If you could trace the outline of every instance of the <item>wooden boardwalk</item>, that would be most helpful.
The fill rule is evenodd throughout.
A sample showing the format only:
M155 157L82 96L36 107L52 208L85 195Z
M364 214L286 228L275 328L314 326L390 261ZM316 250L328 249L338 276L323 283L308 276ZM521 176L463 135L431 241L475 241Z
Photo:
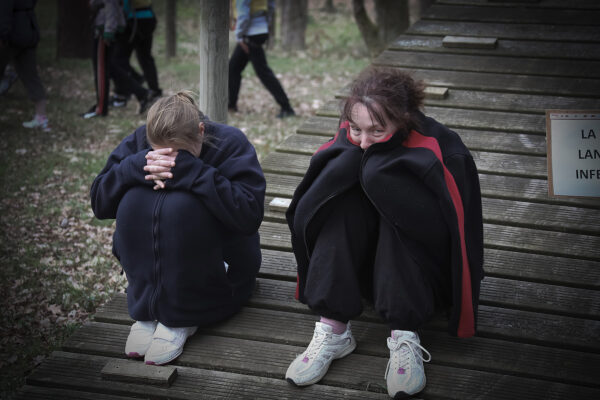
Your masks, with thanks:
M480 172L485 226L485 277L482 287L478 334L473 339L456 339L445 334L445 321L434 320L421 332L422 342L434 357L426 367L428 385L420 396L424 399L600 399L600 200L548 198L546 172L545 109L600 109L600 2L593 0L568 1L552 0L503 2L482 0L440 0L423 17L373 62L410 71L433 87L449 88L445 98L428 97L425 112L458 132L473 153ZM321 383L300 390L283 381L287 366L309 341L317 318L293 299L296 275L289 234L282 212L267 205L275 197L290 198L307 167L312 152L337 131L337 101L333 99L263 161L267 182L266 216L261 228L263 263L255 296L241 313L226 322L196 334L188 342L182 356L173 363L178 375L170 387L158 385L148 377L122 382L103 379L101 372L108 361L121 360L124 367L140 361L126 361L123 351L130 324L124 296L118 296L97 313L94 321L77 330L59 350L32 372L18 398L25 399L122 399L137 398L178 399L215 398L338 398L351 399L388 398L383 377L389 353L385 341L389 331L371 311L352 323L359 347L351 356L335 362ZM447 36L490 38L477 47L477 41L453 40Z

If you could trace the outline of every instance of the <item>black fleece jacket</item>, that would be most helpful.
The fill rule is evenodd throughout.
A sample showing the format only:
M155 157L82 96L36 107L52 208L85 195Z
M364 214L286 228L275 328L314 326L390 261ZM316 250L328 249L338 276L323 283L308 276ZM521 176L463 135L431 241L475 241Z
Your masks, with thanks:
M204 144L200 157L196 158L187 151L179 151L172 170L173 178L165 181L165 189L153 191L153 182L145 180L145 156L151 148L147 142L145 126L140 127L112 152L105 167L95 179L91 188L91 202L94 213L100 219L117 218L117 226L113 239L113 252L121 262L129 280L128 303L130 314L136 320L158 320L168 326L208 325L233 313L250 297L261 261L258 231L264 211L265 180L254 149L242 132L236 128L207 121L205 129L211 144ZM229 270L225 273L223 261L228 262Z
M359 183L380 215L394 227L394 240L401 240L410 254L396 254L397 259L387 261L400 267L404 263L428 264L435 268L450 268L452 280L452 304L447 305L450 309L449 332L460 337L472 336L475 332L480 282L483 277L483 229L480 188L476 167L471 155L457 134L420 112L419 132L412 130L405 141L400 135L394 135L386 141L373 144L365 151L349 140L349 122L343 122L336 136L318 150L311 160L307 173L296 191L286 216L292 235L292 243L298 266L298 283L296 297L302 302L311 249L306 245L315 241L307 236L308 228L318 209L330 199ZM433 192L445 221L433 221L431 215L423 205L420 194L427 190L427 199ZM447 247L439 242L447 236L437 234L434 228L442 223L447 226L451 239L451 254L443 254L438 250Z

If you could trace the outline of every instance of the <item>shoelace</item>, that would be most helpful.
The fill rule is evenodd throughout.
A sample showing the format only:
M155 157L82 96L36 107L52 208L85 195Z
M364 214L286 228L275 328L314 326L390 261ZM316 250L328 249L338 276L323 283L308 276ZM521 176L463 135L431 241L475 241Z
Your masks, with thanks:
M310 343L305 353L305 358L312 359L316 356L320 350L328 336L331 336L327 332L323 332L315 331L313 338Z
M431 356L429 352L422 346L417 342L411 339L404 339L397 341L391 338L388 338L387 341L388 348L393 351L400 350L400 354L395 354L395 358L399 358L400 365L397 367L406 369L409 364L409 353L412 353L413 357L420 358L423 362L427 362L431 361ZM388 372L390 369L389 367L392 362L392 357L389 358L384 379L387 379ZM413 348L413 345L421 349L422 353L420 353ZM423 352L427 355L427 359L423 357ZM406 344L403 350L402 345ZM394 368L395 371L399 368Z

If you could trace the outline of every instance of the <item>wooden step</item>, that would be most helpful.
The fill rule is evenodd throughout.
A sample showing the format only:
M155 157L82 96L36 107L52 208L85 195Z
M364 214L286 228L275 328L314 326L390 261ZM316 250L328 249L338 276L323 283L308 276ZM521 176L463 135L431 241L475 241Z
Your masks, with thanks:
M468 340L454 338L444 333L424 330L419 336L433 356L431 365L443 365L480 370L502 374L522 374L533 378L557 381L569 384L598 386L593 371L585 366L598 364L600 356L570 351L549 349L544 347L476 337ZM173 364L177 366L182 365L198 368L224 370L230 372L245 373L282 379L291 360L304 350L304 346L298 346L276 343L259 342L251 340L209 335L199 333L189 339L182 355ZM388 352L382 347L380 355L351 354L347 359L334 362L322 383L332 385L346 385L351 388L374 391L385 391L382 372L386 367ZM90 323L78 330L63 346L64 351L112 357L122 357L124 343L129 332L129 326L104 323ZM385 342L386 330L376 337ZM361 371L352 378L352 370ZM558 366L575 365L574 369ZM517 352L520 356L517 362L514 357ZM550 370L547 365L557 365Z
M596 26L571 26L544 24L545 25L534 24L510 23L512 24L469 21L470 22L421 19L410 26L406 32L415 35L429 35L433 36L458 35L468 34L473 36L490 37L497 37L501 39L515 39L535 41L559 41L582 42L600 42L600 32ZM577 7L579 2L569 2L569 8ZM596 6L600 4L595 0L589 0ZM557 0L564 6L564 0Z
M600 60L600 52L597 43L589 42L534 41L505 39L500 39L497 46L493 51L495 56L507 56L514 57L556 59L569 60ZM490 50L470 49L463 49L447 48L442 46L443 36L413 35L405 34L400 36L388 45L388 50L404 50L429 52L438 54L443 53L466 54L476 55L481 54L489 55ZM526 85L523 89L527 89Z
M547 176L547 160L543 157L495 153L489 152L472 151L471 153L480 173L493 174L540 179L545 179ZM274 152L267 155L262 162L262 168L264 172L300 176L304 176L309 164L311 156L286 153Z
M460 21L471 21L499 23L497 22L507 23L516 22L520 23L566 25L596 25L600 19L600 9L589 9L582 13L580 10L565 8L545 8L523 5L507 7L471 6L435 4L428 8L421 18L426 19Z
M594 261L600 261L600 249L598 236L592 236L539 230L528 228L499 225L484 223L484 245L489 248L501 249L510 251L531 252L537 254L580 259ZM261 240L261 245L269 249L287 251L291 251L291 238L287 224L264 221L260 228Z
M600 77L600 61L582 60L553 60L550 64L547 59L519 57L496 56L492 51L489 55L477 54L451 54L432 52L399 50L395 51L384 51L377 58L373 60L373 64L389 67L396 67L478 72L490 72L506 74L514 74L547 76L595 78Z
M467 147L472 150L479 150L500 152L514 154L535 155L546 156L546 138L541 135L539 130L531 125L530 128L534 134L514 133L503 131L496 131L459 127L457 122L475 125L475 122L461 119L468 111L434 107L427 107L428 115L436 118L444 118L447 126L456 130ZM303 123L299 129L299 134L290 135L276 147L276 151L312 155L323 144L334 136L339 127L337 118L315 116ZM451 116L454 111L460 115ZM535 119L541 120L541 116ZM540 123L535 120L535 124Z
M314 385L301 389L288 383L284 380L258 376L244 375L227 372L178 366L178 377L170 388L118 382L111 382L109 386L100 378L100 370L111 359L107 357L61 352L54 352L52 356L44 361L27 379L28 384L92 391L102 394L115 394L157 399L182 399L215 398L248 398L277 399L286 398L313 399L319 397L351 399L383 399L388 398L387 394L381 394L322 385Z

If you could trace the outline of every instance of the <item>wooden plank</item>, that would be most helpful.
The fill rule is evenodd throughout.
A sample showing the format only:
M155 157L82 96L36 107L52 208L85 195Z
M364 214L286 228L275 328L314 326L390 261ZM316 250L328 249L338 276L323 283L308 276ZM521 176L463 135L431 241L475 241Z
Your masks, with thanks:
M441 87L427 86L424 90L425 98L430 99L442 100L447 98L449 90L445 87Z
M60 352L54 352L52 356L44 361L26 380L30 384L87 390L101 394L124 395L157 399L171 399L228 398L250 398L273 399L289 398L308 399L323 397L338 399L387 399L388 395L322 385L315 385L303 388L288 384L285 380L192 368L182 366L178 367L179 377L170 388L115 382L108 385L100 377L100 368L109 359L106 357Z
M473 151L471 152L480 173L497 174L511 176L517 176L529 178L545 179L547 176L547 163L544 157ZM263 171L270 173L286 174L300 176L304 176L309 164L311 156L276 152L275 152L267 155L262 163Z
M290 198L275 197L275 198L270 199L268 205L269 210L274 211L285 212L288 208L290 204L291 200Z
M600 19L600 9L577 10L565 8L561 9L541 8L533 6L522 5L509 7L458 6L439 4L434 4L425 11L421 18L426 19L462 21L517 23L548 24L563 25L596 25Z
M483 197L528 201L541 203L574 206L593 209L600 209L600 200L589 198L552 198L548 197L547 179L533 179L518 177L484 174L480 174L479 178ZM267 185L267 194L274 196L292 197L296 188L303 177L297 176L292 176L269 173L266 173Z
M432 86L446 86L452 90L456 88L472 90L493 91L515 93L523 93L547 95L556 95L590 97L596 97L600 91L600 79L543 77L539 76L521 75L456 71L416 69L407 69L406 72L412 73L415 78L423 80Z
M554 25L547 24L541 25L514 23L509 24L501 23L479 22L469 22L434 20L427 20L421 19L410 26L406 33L417 35L433 35L438 36L467 34L473 36L492 37L496 37L500 39L508 39L546 41L567 41L579 43L584 42L600 42L600 33L596 26L576 26ZM571 8L578 3L570 2L569 7ZM558 1L564 4L563 0ZM590 0L595 2L599 5L595 0Z
M16 400L99 400L98 393L85 392L81 390L73 390L26 385L19 389L14 398ZM113 395L103 394L101 398L103 400L125 400L132 399L128 396L126 397Z
M109 381L128 382L133 383L154 385L168 387L173 383L177 376L177 369L170 365L165 366L147 365L138 361L128 360L108 360L100 372L102 378Z
M508 340L561 348L576 351L600 353L600 344L597 340L597 334L600 328L600 321L566 316L480 305L478 312L478 336L490 338ZM246 307L243 311L224 322L201 330L202 334L221 335L250 340L265 341L264 329L269 329L268 337L270 342L303 346L307 344L312 334L316 316L293 312ZM375 355L386 351L385 340L374 340L383 332L386 336L389 331L381 323L359 320L354 320L352 324L353 333L360 344L356 354ZM121 313L97 313L96 320L99 322L132 324L127 314ZM438 316L426 325L426 329L445 332L447 326L446 317ZM295 340L291 332L296 332L301 339ZM279 330L272 330L273 326L286 328ZM264 323L270 321L269 325Z
M600 60L600 50L597 43L580 42L574 43L570 42L536 41L500 39L494 53L495 56L504 56L534 58L593 60ZM443 47L442 42L442 37L437 36L417 35L409 35L405 34L400 36L388 45L388 50L402 50L419 51L439 53L482 54L489 55L489 50L469 49L456 49Z
M513 226L520 226L538 229L545 229L560 232L567 232L579 234L600 236L600 210L593 210L574 207L551 205L510 200L483 198L482 202L483 206L483 212L485 221L489 223L506 224Z
M422 341L433 356L432 365L448 365L504 374L515 374L541 379L550 379L569 384L597 385L595 371L600 362L600 355L546 348L538 346L477 337L467 340L455 338L441 332L423 331L420 335ZM173 364L199 368L225 370L230 372L249 373L275 378L282 378L291 360L304 349L305 344L298 346L208 335L195 335L187 341L185 351ZM387 360L388 352L383 347L378 355L351 354L345 361L334 362L322 383L330 385L348 385L352 388L375 391L386 390L380 386ZM66 343L65 350L112 357L120 357L129 329L122 325L94 323L83 327ZM381 329L376 338L385 341L386 329ZM380 387L374 390L373 383ZM552 364L556 368L547 368ZM514 355L519 354L518 360Z
M400 50L385 50L374 60L372 64L389 67L397 67L462 71L531 75L569 77L596 78L600 77L600 61L584 60L553 60L550 64L547 59L519 57L497 56L493 53L483 54L462 54Z
M258 276L270 278L269 277L280 279L287 279L295 282L297 277L296 270L296 261L293 254L289 252L266 249L262 249L262 263Z
M585 235L600 236L600 210L587 209L574 207L525 202L484 197L482 201L484 222L560 232L566 232ZM265 220L275 222L285 223L286 208L272 208L266 205ZM267 196L265 204L269 204L272 198ZM286 199L288 203L292 199Z
M485 49L494 49L497 45L498 39L494 37L482 37L460 36L454 36L446 35L442 40L442 44L444 47L457 48Z
M600 239L596 236L592 236L539 230L535 229L484 223L484 243L486 247L512 251L531 252L537 254L571 258L578 258L583 260L600 261ZM290 236L289 229L286 224L264 221L260 228L261 240L261 245L265 248L284 251L291 251Z
M545 115L539 114L511 113L496 111L491 111L481 110L474 112L471 110L465 110L445 107L427 106L424 111L426 115L435 119L453 130L459 128L470 129L493 130L503 132L528 133L532 134L545 135ZM325 136L326 138L315 138L315 143L324 143L335 135L339 126L337 118L315 116L304 122L298 130L298 134L305 134L319 136ZM294 151L290 146L290 152L303 153L303 149ZM511 121L511 125L507 127L507 120Z
M514 154L535 155L546 156L546 137L538 134L515 133L466 128L451 125L451 120L448 127L456 131L469 149L499 152ZM323 144L334 136L337 125L337 120L333 118L321 117L313 117L311 124L315 131L322 132L329 131L331 136L325 137L307 134L297 134L289 136L276 147L276 151L299 154L312 155ZM447 112L441 113L434 110L436 117L448 118Z

